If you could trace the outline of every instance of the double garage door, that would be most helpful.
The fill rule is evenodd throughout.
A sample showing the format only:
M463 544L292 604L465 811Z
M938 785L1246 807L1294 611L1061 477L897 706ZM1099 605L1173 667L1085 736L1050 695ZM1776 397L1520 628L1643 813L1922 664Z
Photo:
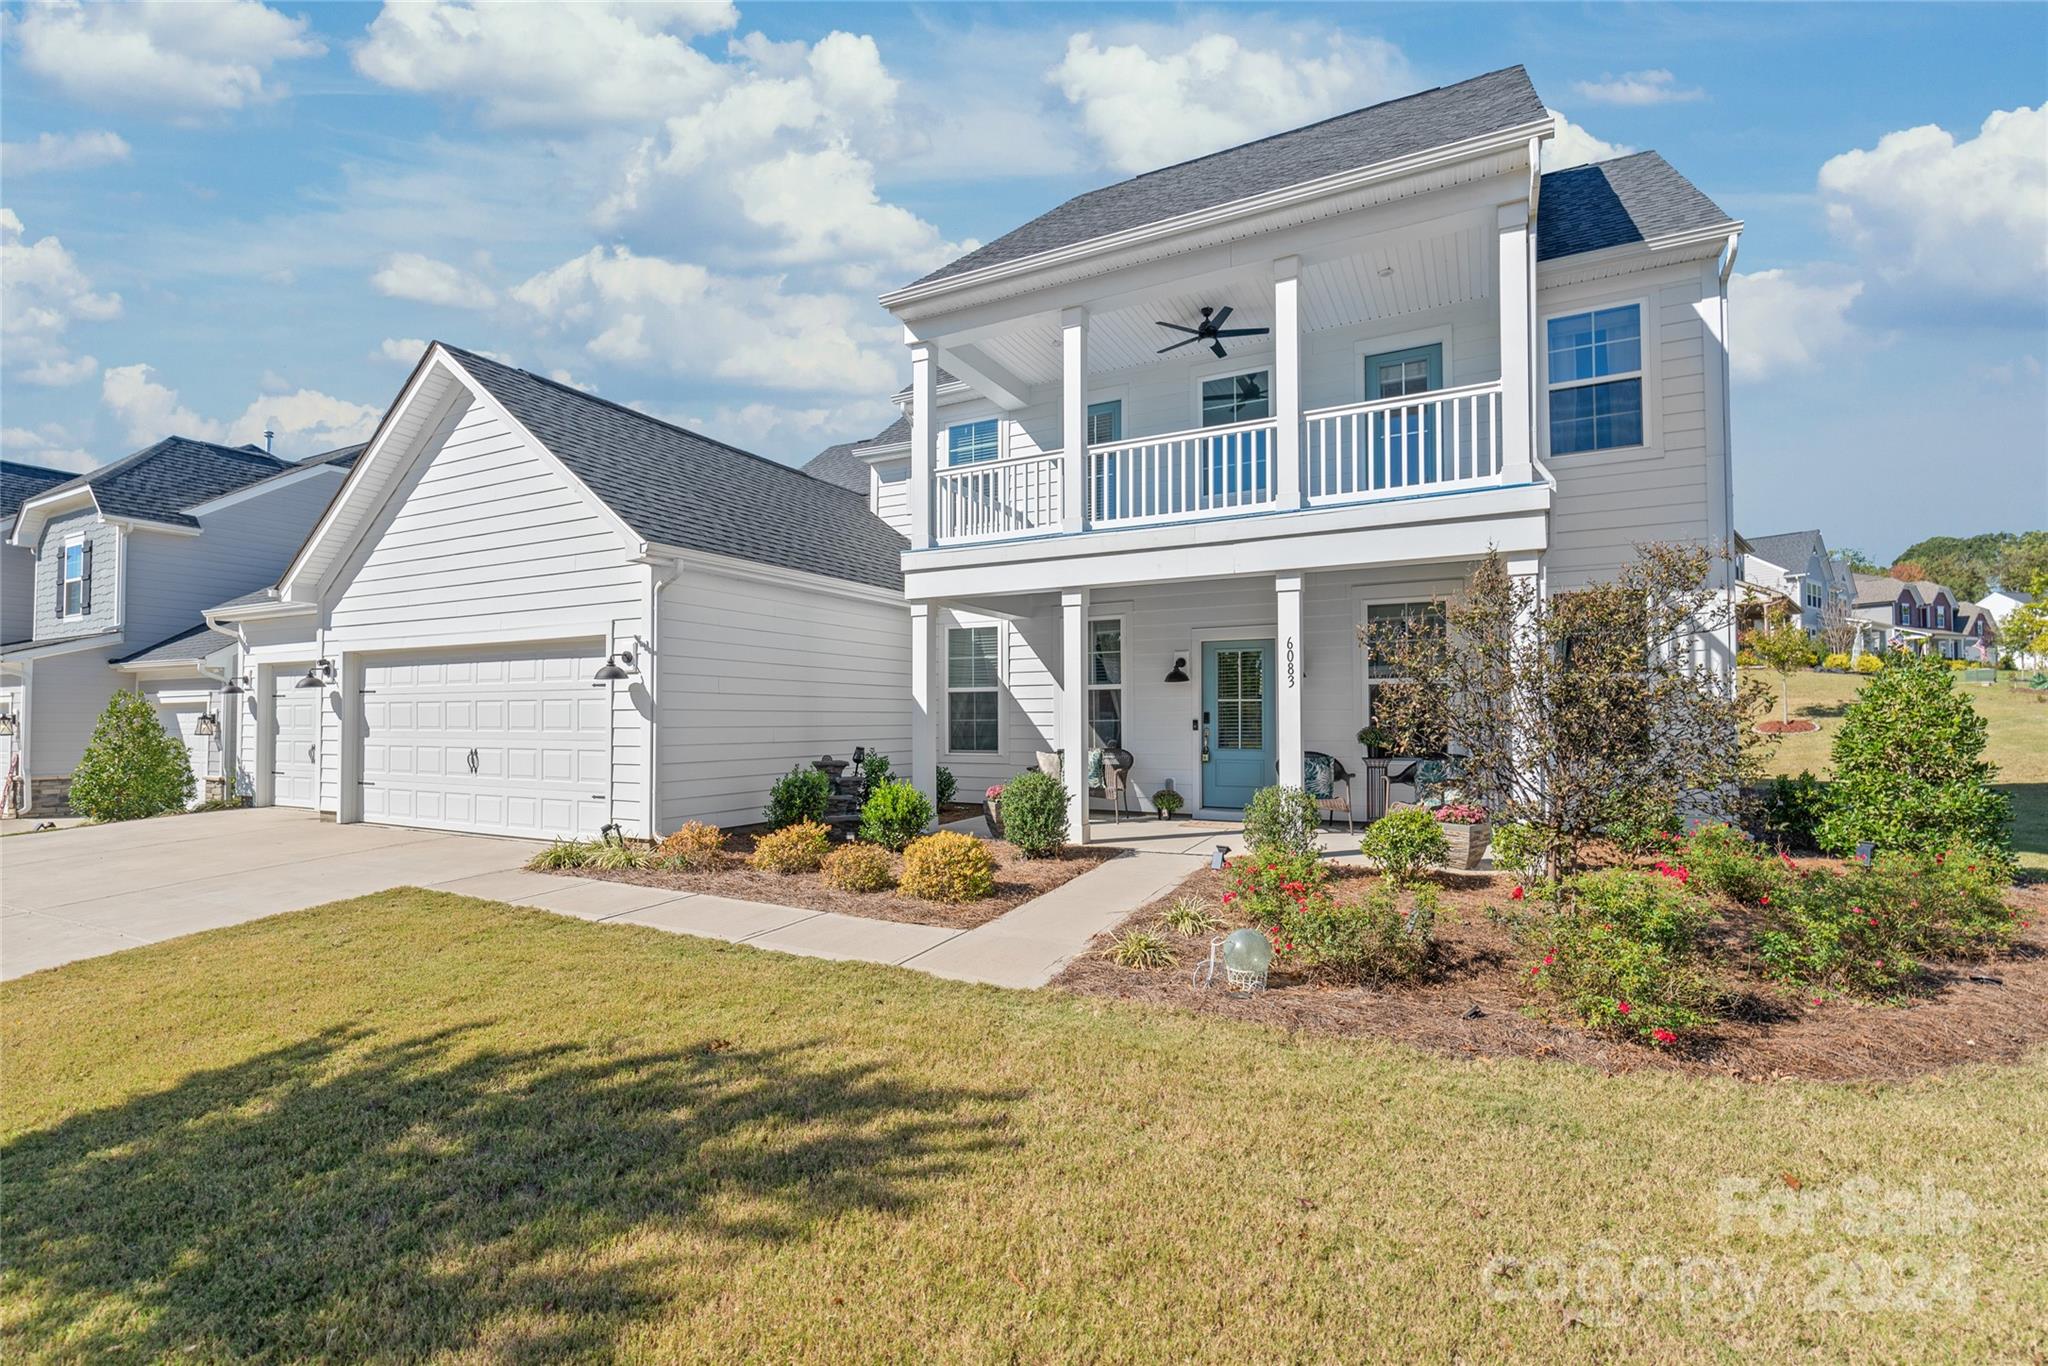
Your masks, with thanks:
M610 774L611 686L591 677L605 659L601 644L505 647L368 658L362 669L362 811L365 821L532 838L596 834L605 822Z

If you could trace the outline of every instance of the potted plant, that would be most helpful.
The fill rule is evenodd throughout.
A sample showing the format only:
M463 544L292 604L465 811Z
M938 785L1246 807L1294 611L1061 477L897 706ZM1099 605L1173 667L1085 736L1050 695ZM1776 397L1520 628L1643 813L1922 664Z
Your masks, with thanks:
M1152 794L1152 800L1158 820L1170 820L1185 804L1183 796L1168 786Z
M1385 757L1385 750L1388 743L1388 737L1382 728L1370 724L1358 730L1356 738L1357 743L1363 748L1368 759L1375 759Z
M1484 855L1490 839L1489 815L1484 808L1470 802L1448 802L1434 811L1435 818L1442 826L1449 845L1448 868L1467 870L1476 868Z
M992 836L997 839L1005 838L1001 810L1001 798L1005 785L997 784L987 788L984 795L984 815L986 823Z

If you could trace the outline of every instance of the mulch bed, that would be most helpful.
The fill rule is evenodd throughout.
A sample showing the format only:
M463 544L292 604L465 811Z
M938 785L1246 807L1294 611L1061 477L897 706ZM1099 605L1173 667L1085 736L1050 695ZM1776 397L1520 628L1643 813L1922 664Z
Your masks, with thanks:
M901 896L895 892L853 893L828 886L819 874L780 874L753 870L745 862L753 844L753 835L743 832L730 835L719 867L696 871L650 869L610 871L586 868L574 870L574 875L916 924L963 929L978 926L1073 879L1122 851L1110 848L1069 846L1059 858L1027 859L1006 841L985 841L997 865L994 895L971 903L928 902ZM901 856L891 856L900 874Z
M1445 1055L1560 1059L1611 1073L1653 1068L1758 1081L1789 1079L1840 1081L1904 1079L1968 1063L2012 1063L2048 1037L2048 886L2016 887L2009 897L2032 923L2010 950L1982 963L1935 965L1910 1004L1900 1006L1815 998L1740 970L1730 971L1725 1018L1711 1033L1675 1050L1658 1049L1592 1034L1558 1014L1553 1003L1526 985L1531 954L1485 914L1489 906L1507 907L1512 880L1487 874L1443 874L1437 880L1443 904L1434 966L1422 982L1386 987L1329 986L1276 964L1267 992L1243 995L1191 986L1191 972L1207 958L1209 936L1191 939L1166 930L1159 917L1179 896L1192 895L1221 910L1222 875L1205 868L1128 918L1118 929L1157 930L1175 950L1175 967L1152 972L1119 967L1100 955L1110 936L1101 936L1054 983L1076 993L1164 1005L1247 1020L1310 1034L1381 1037ZM1335 873L1331 890L1341 902L1358 898L1376 881L1370 873L1346 868ZM1747 936L1743 913L1725 904L1732 950ZM1245 922L1225 915L1231 929Z
M1770 735L1809 733L1819 730L1819 724L1811 720L1800 719L1791 721L1774 720L1757 723L1755 728L1759 733Z

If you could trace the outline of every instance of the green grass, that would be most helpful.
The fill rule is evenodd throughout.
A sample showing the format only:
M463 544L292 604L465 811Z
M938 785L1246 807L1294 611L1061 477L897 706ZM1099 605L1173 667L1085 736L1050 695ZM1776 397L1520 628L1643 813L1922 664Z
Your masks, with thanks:
M1651 1071L1612 1078L1553 1063L1448 1060L1382 1045L1293 1038L1219 1018L942 982L899 970L801 959L430 893L400 890L80 963L0 986L7 1081L0 1103L1 1315L9 1359L226 1358L1029 1359L1809 1357L2029 1359L2048 1349L2040 1307L2048 1275L2048 1058L1889 1086L1749 1085ZM1976 1206L1968 1227L1927 1236L1845 1229L1834 1205L1804 1235L1717 1224L1717 1183L1732 1178L1785 1195L1813 1199L1852 1183L1958 1192ZM1971 1306L1810 1307L1834 1258L1963 1260ZM1528 1294L1518 1265L1554 1285L1545 1257L1592 1274L1562 1305ZM1610 1257L1642 1290L1599 1302ZM1869 1271L1832 1285L1844 1297L1880 1293ZM1764 1279L1745 1313L1728 1268Z
M1998 785L2011 798L2013 845L2023 868L2048 875L2048 704L2013 692L2003 681L1991 687L1957 683L1988 723L1987 757L2000 769ZM1788 677L1792 716L1818 721L1820 731L1783 737L1771 764L1773 772L1795 774L1804 769L1828 777L1830 746L1846 705L1853 700L1864 679L1853 675L1800 671ZM1778 715L1776 696L1777 675L1765 670L1754 671L1773 687L1772 717Z

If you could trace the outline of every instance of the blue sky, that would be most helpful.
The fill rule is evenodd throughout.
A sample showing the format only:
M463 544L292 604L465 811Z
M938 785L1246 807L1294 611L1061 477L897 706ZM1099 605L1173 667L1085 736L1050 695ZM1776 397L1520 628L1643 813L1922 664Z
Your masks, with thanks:
M80 469L172 432L243 441L274 425L281 452L303 454L361 436L392 397L424 338L479 348L786 460L879 428L905 362L876 294L1082 190L1133 172L1410 91L1521 61L1568 128L1562 158L1655 147L1745 224L1734 308L1737 525L1758 535L1812 525L1882 558L1923 535L2048 526L2048 6L738 6L278 5L10 6L0 44L0 202L5 230L4 444L7 456Z

